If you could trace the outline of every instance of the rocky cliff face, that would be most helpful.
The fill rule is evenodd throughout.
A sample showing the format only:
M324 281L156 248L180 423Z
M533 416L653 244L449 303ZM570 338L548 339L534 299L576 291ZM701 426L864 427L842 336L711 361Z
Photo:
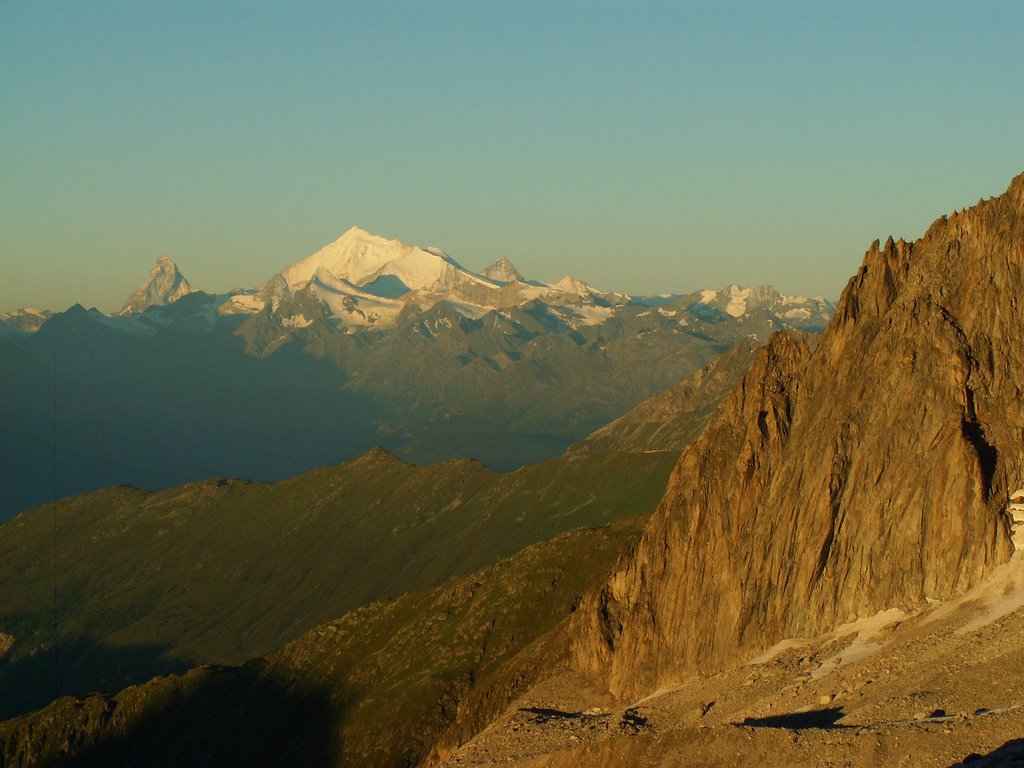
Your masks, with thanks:
M622 694L649 689L693 670L713 670L791 636L811 635L844 621L892 607L908 607L961 592L1009 557L1012 548L1005 511L1007 496L1024 478L1024 304L1024 175L1020 175L1005 194L935 222L921 241L875 243L846 289L830 327L813 353L799 340L777 334L676 466L664 499L640 541L622 557L604 588L586 600L576 618L574 656L579 666L610 670L611 689Z

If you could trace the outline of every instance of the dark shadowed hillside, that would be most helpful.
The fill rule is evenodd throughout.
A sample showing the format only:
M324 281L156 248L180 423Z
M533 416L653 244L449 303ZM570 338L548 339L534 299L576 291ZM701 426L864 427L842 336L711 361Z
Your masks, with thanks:
M161 678L114 695L95 695L82 700L64 698L33 715L0 723L0 758L5 766L200 765L410 766L424 758L441 732L463 714L463 703L484 693L490 707L501 708L520 689L564 658L567 644L543 636L571 613L580 592L602 577L619 550L637 534L637 521L621 521L608 527L579 529L532 547L503 562L436 588L369 605L310 631L270 657L237 667L203 667L181 676ZM508 667L515 670L511 679L502 672Z
M502 476L466 459L418 468L378 449L344 465L317 470L271 486L218 478L156 493L119 486L24 513L0 528L0 631L13 638L13 646L0 657L0 687L13 692L0 701L0 717L45 704L53 693L53 578L57 576L61 645L57 656L60 693L108 690L203 662L235 663L271 651L311 627L365 603L436 584L494 562L529 545L578 526L607 522L651 511L663 491L672 457L613 454L560 458ZM52 562L54 514L58 525L57 563Z

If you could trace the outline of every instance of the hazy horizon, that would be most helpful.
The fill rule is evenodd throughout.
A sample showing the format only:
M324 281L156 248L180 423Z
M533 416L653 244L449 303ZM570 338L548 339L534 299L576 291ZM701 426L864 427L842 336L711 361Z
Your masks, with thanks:
M1024 8L1012 3L786 4L562 4L384 3L294 7L275 4L145 4L6 4L0 12L4 165L0 312L31 305L60 310L77 302L109 311L118 308L161 255L173 257L195 288L215 292L253 286L356 226L386 237L442 249L474 271L505 255L530 277L552 281L568 273L604 289L646 294L769 283L786 293L837 297L872 239L919 237L936 217L1002 192L1024 165L1024 101L1011 96L1024 69Z

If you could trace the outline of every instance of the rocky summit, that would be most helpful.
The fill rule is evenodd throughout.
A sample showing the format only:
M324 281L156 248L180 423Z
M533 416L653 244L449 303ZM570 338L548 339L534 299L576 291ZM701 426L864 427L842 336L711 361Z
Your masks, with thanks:
M153 306L166 306L195 291L182 274L173 260L166 256L160 256L152 269L138 289L131 294L117 314L122 316L142 312Z
M839 301L835 318L814 351L798 338L775 336L675 468L665 496L639 543L622 557L605 587L587 598L576 619L575 661L583 668L606 671L611 690L625 694L656 688L694 671L713 672L790 637L813 636L836 625L888 609L912 609L962 593L1010 558L1013 550L1006 500L1024 479L1024 411L1020 375L1024 357L1024 177L1020 175L1003 195L936 221L919 241L874 243Z

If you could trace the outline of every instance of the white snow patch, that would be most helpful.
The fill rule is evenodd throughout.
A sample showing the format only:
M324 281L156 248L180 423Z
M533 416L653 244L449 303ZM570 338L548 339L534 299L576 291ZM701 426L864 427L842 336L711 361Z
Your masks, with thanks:
M237 294L227 299L221 306L219 311L223 314L253 314L262 310L266 303L258 296L251 294Z
M447 303L460 314L471 319L479 319L493 310L492 308L467 302L447 299Z
M321 266L316 272L311 284L315 293L327 306L333 316L342 320L346 325L363 326L381 326L393 323L406 304L399 300L382 298L361 290L350 282L336 277Z
M745 666L755 666L769 663L782 653L793 648L802 647L812 642L805 638L788 638L780 641L755 657L749 659L745 662Z
M817 670L811 673L813 678L821 677L840 667L865 659L884 647L884 642L872 642L883 632L894 625L906 619L908 615L898 609L890 609L868 617L838 626L831 632L817 638L787 638L777 643L760 654L745 661L746 666L764 665L770 662L782 653L790 649L803 647L814 642L835 640L853 636L853 641L843 649L823 661Z
M753 290L748 288L742 289L735 285L732 285L728 287L729 292L729 301L724 311L728 314L734 317L740 317L746 313L747 300L750 296Z
M557 291L552 285L544 285L538 286L526 284L519 290L519 294L524 303L534 299L546 297L551 295Z
M811 315L811 311L806 308L797 308L795 309L788 310L782 314L783 317L791 319L810 319Z
M869 657L885 646L884 642L873 642L879 635L892 626L908 618L908 615L896 607L862 619L839 626L830 635L836 638L843 638L852 634L856 635L850 644L832 656L822 661L820 666L810 674L812 678L822 677L837 669L862 660Z
M307 318L304 315L300 314L292 317L283 319L283 326L295 329L309 327L313 321Z
M718 291L708 289L700 290L700 303L704 304L708 304L716 299L718 295Z
M967 622L956 630L956 634L965 634L981 628L1019 609L1024 607L1024 552L1018 551L1012 555L1010 560L994 570L986 580L960 597L942 604L922 620L921 625L944 618L958 610L970 611L972 615Z
M609 307L589 306L565 306L561 308L569 312L581 320L580 324L584 326L593 326L600 325L611 317L615 310Z

